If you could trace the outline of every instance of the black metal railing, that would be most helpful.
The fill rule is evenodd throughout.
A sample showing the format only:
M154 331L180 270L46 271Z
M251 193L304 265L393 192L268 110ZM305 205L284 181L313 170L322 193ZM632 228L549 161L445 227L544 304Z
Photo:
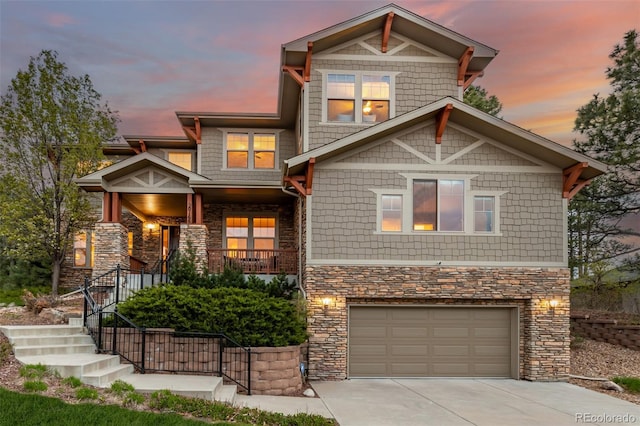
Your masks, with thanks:
M148 329L137 325L118 312L117 305L131 288L126 281L137 275L118 267L92 280L86 280L82 290L84 295L84 324L95 343L99 352L116 354L133 365L135 369L142 373L151 372L162 372L216 375L236 384L251 395L251 348L244 347L222 333L208 333L180 332L170 329ZM144 280L141 276L139 288L143 288Z

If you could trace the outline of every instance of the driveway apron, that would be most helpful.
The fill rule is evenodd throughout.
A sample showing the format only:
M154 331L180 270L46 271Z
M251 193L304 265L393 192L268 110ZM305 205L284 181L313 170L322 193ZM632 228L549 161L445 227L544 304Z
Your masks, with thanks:
M584 424L595 425L623 424L640 426L640 406L615 398L566 383L558 382L532 382L503 379L352 379L338 382L314 382L313 386L325 405L341 426L428 425L528 426L551 425L564 426Z

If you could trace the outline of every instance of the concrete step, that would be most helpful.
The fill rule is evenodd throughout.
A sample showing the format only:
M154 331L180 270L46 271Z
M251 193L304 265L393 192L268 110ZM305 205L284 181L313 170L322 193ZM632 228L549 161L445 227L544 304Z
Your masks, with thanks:
M111 383L117 380L121 380L124 377L134 373L134 367L130 364L119 364L119 365L98 370L84 374L81 379L82 382L89 385L103 388L110 387Z
M224 385L219 387L217 391L214 396L214 400L217 401L227 403L231 405L235 404L235 400L237 393L237 385Z
M52 345L30 346L14 346L14 353L17 358L32 356L43 355L70 354L94 354L96 349L94 343L89 343L87 344L70 344Z
M22 364L40 364L48 366L52 369L56 370L62 377L76 377L80 379L86 374L101 370L115 367L120 365L120 357L116 355L90 354L54 354L52 355L36 355L32 356L16 357Z
M130 384L139 392L145 394L150 394L156 391L163 390L168 390L175 394L190 397L203 399L211 401L215 399L216 394L223 385L222 378L209 376L180 375L166 374L132 374L119 379Z
M89 344L93 345L93 340L88 334L78 334L76 335L61 335L35 336L15 337L11 339L11 342L14 347L41 346L53 345L74 344Z
M40 336L49 336L72 335L83 334L84 330L82 326L58 325L33 325L29 326L1 326L0 330L10 341L15 337Z

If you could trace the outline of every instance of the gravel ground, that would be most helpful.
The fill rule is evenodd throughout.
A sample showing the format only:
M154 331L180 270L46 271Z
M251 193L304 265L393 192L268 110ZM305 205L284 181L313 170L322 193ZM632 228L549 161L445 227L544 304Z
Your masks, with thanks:
M584 339L586 340L572 342L571 359L571 375L611 379L617 376L630 376L640 378L640 351L630 349L615 345ZM45 324L66 323L66 315L70 312L81 312L78 302L73 305L51 309L46 309L37 316L23 308L0 308L0 325L39 324ZM11 353L3 355L2 347L8 344L6 337L0 332L0 387L17 390L21 390L23 379L18 375L19 365ZM632 402L640 406L640 394L633 394L602 389L602 381L595 381L576 379L571 378L570 382L574 384ZM68 400L72 399L68 392L54 388L58 386L54 381L49 385L54 387L46 393L53 394Z

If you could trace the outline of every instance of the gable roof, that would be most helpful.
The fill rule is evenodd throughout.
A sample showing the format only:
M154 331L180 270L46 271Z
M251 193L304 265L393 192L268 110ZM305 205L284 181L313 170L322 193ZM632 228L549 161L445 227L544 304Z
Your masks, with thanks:
M606 165L587 156L479 110L451 97L446 97L437 101L335 141L284 161L283 176L302 175L308 161L313 158L318 163L367 144L381 139L424 122L434 120L441 110L449 104L453 106L448 120L459 124L465 128L550 164L563 170L578 163L588 163L588 167L582 168L580 179L590 179L604 173L607 169Z
M190 112L186 111L176 111L176 115L182 126L194 126L196 116L203 126L220 127L240 127L289 128L295 125L300 86L282 70L282 66L304 66L308 49L308 42L313 42L313 53L317 53L356 38L384 28L387 17L393 12L392 31L419 42L455 59L461 58L469 46L475 49L467 67L468 72L481 72L497 54L496 50L446 28L394 4L390 4L385 6L282 45L281 54L278 91L277 112L273 113Z
M100 192L106 190L109 182L132 173L143 168L154 165L171 174L187 181L189 185L210 183L210 180L200 175L196 174L147 152L144 152L121 161L110 166L80 178L76 179L76 183L88 192Z

